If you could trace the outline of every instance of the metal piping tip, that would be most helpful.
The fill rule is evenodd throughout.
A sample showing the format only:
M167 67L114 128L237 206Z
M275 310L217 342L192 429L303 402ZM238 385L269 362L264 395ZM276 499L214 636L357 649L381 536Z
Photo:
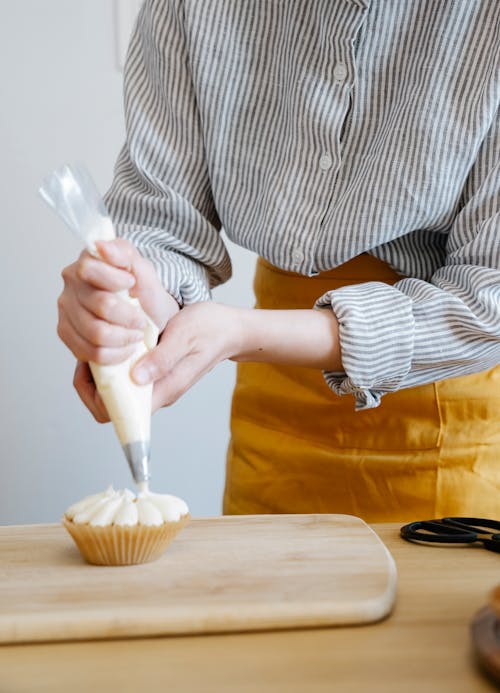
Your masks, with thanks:
M150 446L150 440L145 441L137 441L123 445L122 448L126 457L134 480L136 484L148 481L150 477L149 470Z

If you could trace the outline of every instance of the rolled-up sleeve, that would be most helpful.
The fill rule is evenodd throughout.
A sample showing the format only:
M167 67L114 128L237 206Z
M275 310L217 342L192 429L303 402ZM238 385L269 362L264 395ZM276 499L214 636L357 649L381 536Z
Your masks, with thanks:
M202 128L189 63L189 53L183 25L183 4L175 0L146 0L139 14L130 43L126 62L124 92L126 127L126 141L119 156L112 185L104 198L118 235L131 241L143 255L152 261L165 288L182 304L210 298L210 288L228 279L231 273L230 260L219 232L221 225L214 204L205 157Z
M445 261L428 281L406 277L391 286L376 281L342 288L327 293L318 299L316 307L331 307L338 320L344 372L324 372L326 382L338 394L355 394L357 410L378 406L384 393L489 369L500 362L500 131L498 111L490 130L482 144L464 187L457 215L448 236Z

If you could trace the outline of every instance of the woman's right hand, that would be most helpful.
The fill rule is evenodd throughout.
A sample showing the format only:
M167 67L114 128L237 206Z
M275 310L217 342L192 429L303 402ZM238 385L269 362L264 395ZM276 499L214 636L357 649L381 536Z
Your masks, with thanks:
M105 365L119 363L132 355L138 342L142 341L147 321L139 309L115 293L124 289L129 290L130 295L139 299L141 306L162 332L169 319L178 312L179 307L174 298L165 291L151 262L141 256L137 249L129 242L123 239L96 243L102 259L97 259L84 250L77 261L63 270L64 289L58 300L58 335L79 361L75 373L74 384L80 396L97 420L108 420L106 411L96 391L87 364L88 360Z

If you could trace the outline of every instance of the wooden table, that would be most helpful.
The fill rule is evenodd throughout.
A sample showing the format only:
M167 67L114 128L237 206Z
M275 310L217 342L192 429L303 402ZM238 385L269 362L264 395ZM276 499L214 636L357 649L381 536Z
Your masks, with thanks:
M399 539L399 524L373 525L395 558L399 577L398 599L395 611L386 621L375 625L312 630L90 642L0 646L0 693L25 693L33 691L84 693L154 691L198 693L314 693L318 692L361 693L365 692L396 693L478 693L497 690L478 670L471 652L468 626L476 611L486 603L490 590L500 582L500 556L478 547L459 548L416 546Z

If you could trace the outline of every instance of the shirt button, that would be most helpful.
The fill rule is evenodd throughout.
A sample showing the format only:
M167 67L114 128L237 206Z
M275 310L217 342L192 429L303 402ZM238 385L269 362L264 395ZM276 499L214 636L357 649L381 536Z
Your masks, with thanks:
M345 80L347 76L348 72L346 65L342 63L338 63L334 66L333 75L335 79L335 80L341 82Z
M302 250L299 248L297 248L293 250L292 255L292 260L295 265L298 265L303 262L304 258L304 254Z
M326 171L327 170L331 168L333 164L333 162L332 158L328 155L324 155L320 157L319 161L319 165L321 169Z

